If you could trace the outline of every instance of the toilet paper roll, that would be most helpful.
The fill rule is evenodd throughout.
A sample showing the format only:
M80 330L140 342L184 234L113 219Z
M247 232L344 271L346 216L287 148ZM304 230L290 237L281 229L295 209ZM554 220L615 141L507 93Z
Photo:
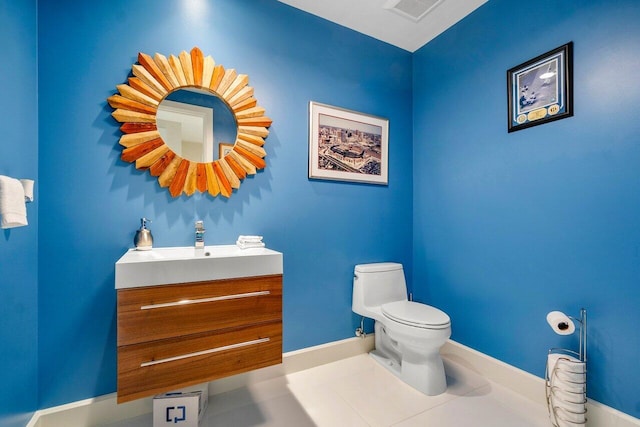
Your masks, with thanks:
M583 386L581 393L575 393L567 391L557 386L550 387L550 395L553 397L554 401L561 402L558 406L563 407L569 410L573 410L575 412L580 412L580 408L584 410L585 398L584 391L585 391Z
M560 385L565 388L570 387L578 387L582 385L586 382L586 376L584 373L580 374L576 373L568 373L560 371L556 369L552 375L552 380L556 385Z
M586 372L586 363L575 360L570 360L566 358L559 358L556 364L556 371L568 374L580 374L584 375Z
M559 353L549 353L547 362L549 369L550 374L554 369L556 369L565 373L577 373L582 374L586 372L586 363L581 361L575 357L567 354Z
M586 422L586 411L581 412L577 413L561 408L555 408L555 418L557 422L559 427L564 427L583 426Z
M547 367L548 376L553 384L572 392L580 392L581 389L576 390L570 389L574 387L581 387L586 381L586 363L580 361L576 358L570 355L555 353L548 354Z
M563 313L559 311L552 311L547 314L547 321L551 327L557 334L562 335L569 335L575 333L575 324L568 316Z

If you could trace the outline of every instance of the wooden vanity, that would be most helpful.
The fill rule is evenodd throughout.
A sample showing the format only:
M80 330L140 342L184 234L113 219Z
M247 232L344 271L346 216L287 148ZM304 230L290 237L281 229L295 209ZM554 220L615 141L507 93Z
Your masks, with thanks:
M211 279L177 283L146 284L141 278L142 286L135 286L135 276L125 276L121 268L120 275L116 264L117 312L118 403L124 402L276 364L282 363L282 254L266 249L252 249L248 251L265 251L266 256L275 256L275 267L263 269L267 274L244 277L221 278L220 275L229 275L211 265L215 259L206 259L197 268ZM129 251L121 260L130 255L142 258L146 256ZM118 276L125 285L118 288ZM250 268L246 268L251 273L256 273ZM248 256L244 261L252 262ZM152 262L162 263L161 259Z

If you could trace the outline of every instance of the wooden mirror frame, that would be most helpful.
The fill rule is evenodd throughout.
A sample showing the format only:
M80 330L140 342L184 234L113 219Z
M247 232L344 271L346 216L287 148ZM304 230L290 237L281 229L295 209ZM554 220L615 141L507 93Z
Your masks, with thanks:
M132 66L133 77L128 78L128 84L117 85L118 93L106 99L110 106L116 110L111 114L121 125L120 129L123 133L119 141L123 148L121 159L127 162L134 162L137 169L148 170L152 176L157 176L160 187L167 187L172 197L179 197L183 192L190 197L197 190L215 197L219 194L229 199L233 190L239 188L241 180L266 166L264 144L273 120L265 115L265 109L257 105L257 100L253 97L254 89L248 85L248 76L216 64L211 56L204 57L200 49L196 46L188 53L184 51L177 57L171 54L168 58L158 53L152 57L144 53L138 53L138 63ZM178 156L162 139L156 127L156 112L161 101L173 91L187 88L196 88L208 91L223 100L232 112L237 124L237 136L232 150L222 158L206 163L195 162Z

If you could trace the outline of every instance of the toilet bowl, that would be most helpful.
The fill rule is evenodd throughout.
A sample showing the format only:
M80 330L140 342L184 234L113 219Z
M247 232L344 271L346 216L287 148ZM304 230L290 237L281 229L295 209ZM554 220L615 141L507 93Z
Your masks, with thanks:
M407 384L427 395L437 395L446 391L446 380L443 363L439 351L451 334L451 323L448 315L435 307L408 300L405 279L402 265L397 263L356 264L354 271L352 311L360 315L375 320L375 349L370 353L373 358Z

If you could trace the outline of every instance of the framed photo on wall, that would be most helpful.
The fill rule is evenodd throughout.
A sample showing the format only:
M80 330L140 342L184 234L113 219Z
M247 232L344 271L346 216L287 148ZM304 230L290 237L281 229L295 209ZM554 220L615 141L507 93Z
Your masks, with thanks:
M384 185L388 185L388 120L383 118L341 108L318 103L311 101L309 107L310 114L309 123L309 178L358 182Z
M573 116L573 85L572 42L568 43L512 68L507 71L508 113L508 132L511 132L549 122Z

